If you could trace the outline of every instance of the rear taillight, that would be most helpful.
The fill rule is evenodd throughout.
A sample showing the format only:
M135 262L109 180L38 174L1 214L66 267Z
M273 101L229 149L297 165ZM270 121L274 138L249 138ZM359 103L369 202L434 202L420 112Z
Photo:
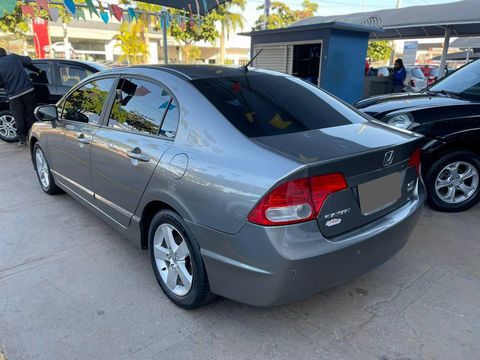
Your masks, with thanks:
M248 221L260 225L266 225L268 226L292 224L311 220L316 218L323 204L328 196L333 193L347 188L346 182L344 176L339 173L330 174L306 178L291 180L276 187L262 199L248 215Z
M419 148L414 151L409 160L409 166L414 167L415 167L417 176L419 176L420 172L421 156L421 149Z

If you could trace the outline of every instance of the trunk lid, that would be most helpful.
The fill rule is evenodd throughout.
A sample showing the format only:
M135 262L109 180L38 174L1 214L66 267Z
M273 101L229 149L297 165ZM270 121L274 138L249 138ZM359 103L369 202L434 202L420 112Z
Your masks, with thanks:
M369 121L362 123L254 139L258 143L272 150L309 165L309 175L314 176L338 172L344 175L348 188L330 195L322 206L317 219L322 234L330 238L368 223L405 204L414 194L417 177L416 169L408 163L412 155L422 144L422 136L406 131L397 130L383 124Z

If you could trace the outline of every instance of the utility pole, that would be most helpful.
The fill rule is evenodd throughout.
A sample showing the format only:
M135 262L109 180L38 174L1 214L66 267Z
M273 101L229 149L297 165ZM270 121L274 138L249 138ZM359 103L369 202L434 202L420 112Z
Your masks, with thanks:
M270 15L271 0L265 0L264 5L265 17L265 21L263 25L263 30L265 30L267 29L268 19Z
M396 7L397 9L401 7L401 0L397 0L396 5Z

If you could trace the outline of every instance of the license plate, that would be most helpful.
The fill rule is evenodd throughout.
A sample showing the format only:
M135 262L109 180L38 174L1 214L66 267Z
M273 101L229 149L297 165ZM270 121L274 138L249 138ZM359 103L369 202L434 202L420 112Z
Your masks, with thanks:
M387 207L397 201L401 196L401 177L399 172L397 172L359 185L358 189L361 211L364 216Z

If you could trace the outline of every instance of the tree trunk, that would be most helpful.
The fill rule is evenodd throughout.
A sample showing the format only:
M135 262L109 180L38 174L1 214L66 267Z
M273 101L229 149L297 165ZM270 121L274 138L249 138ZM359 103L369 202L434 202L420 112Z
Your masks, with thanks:
M220 43L220 56L219 63L220 65L224 65L225 64L226 50L226 35L225 26L222 22L221 26Z

